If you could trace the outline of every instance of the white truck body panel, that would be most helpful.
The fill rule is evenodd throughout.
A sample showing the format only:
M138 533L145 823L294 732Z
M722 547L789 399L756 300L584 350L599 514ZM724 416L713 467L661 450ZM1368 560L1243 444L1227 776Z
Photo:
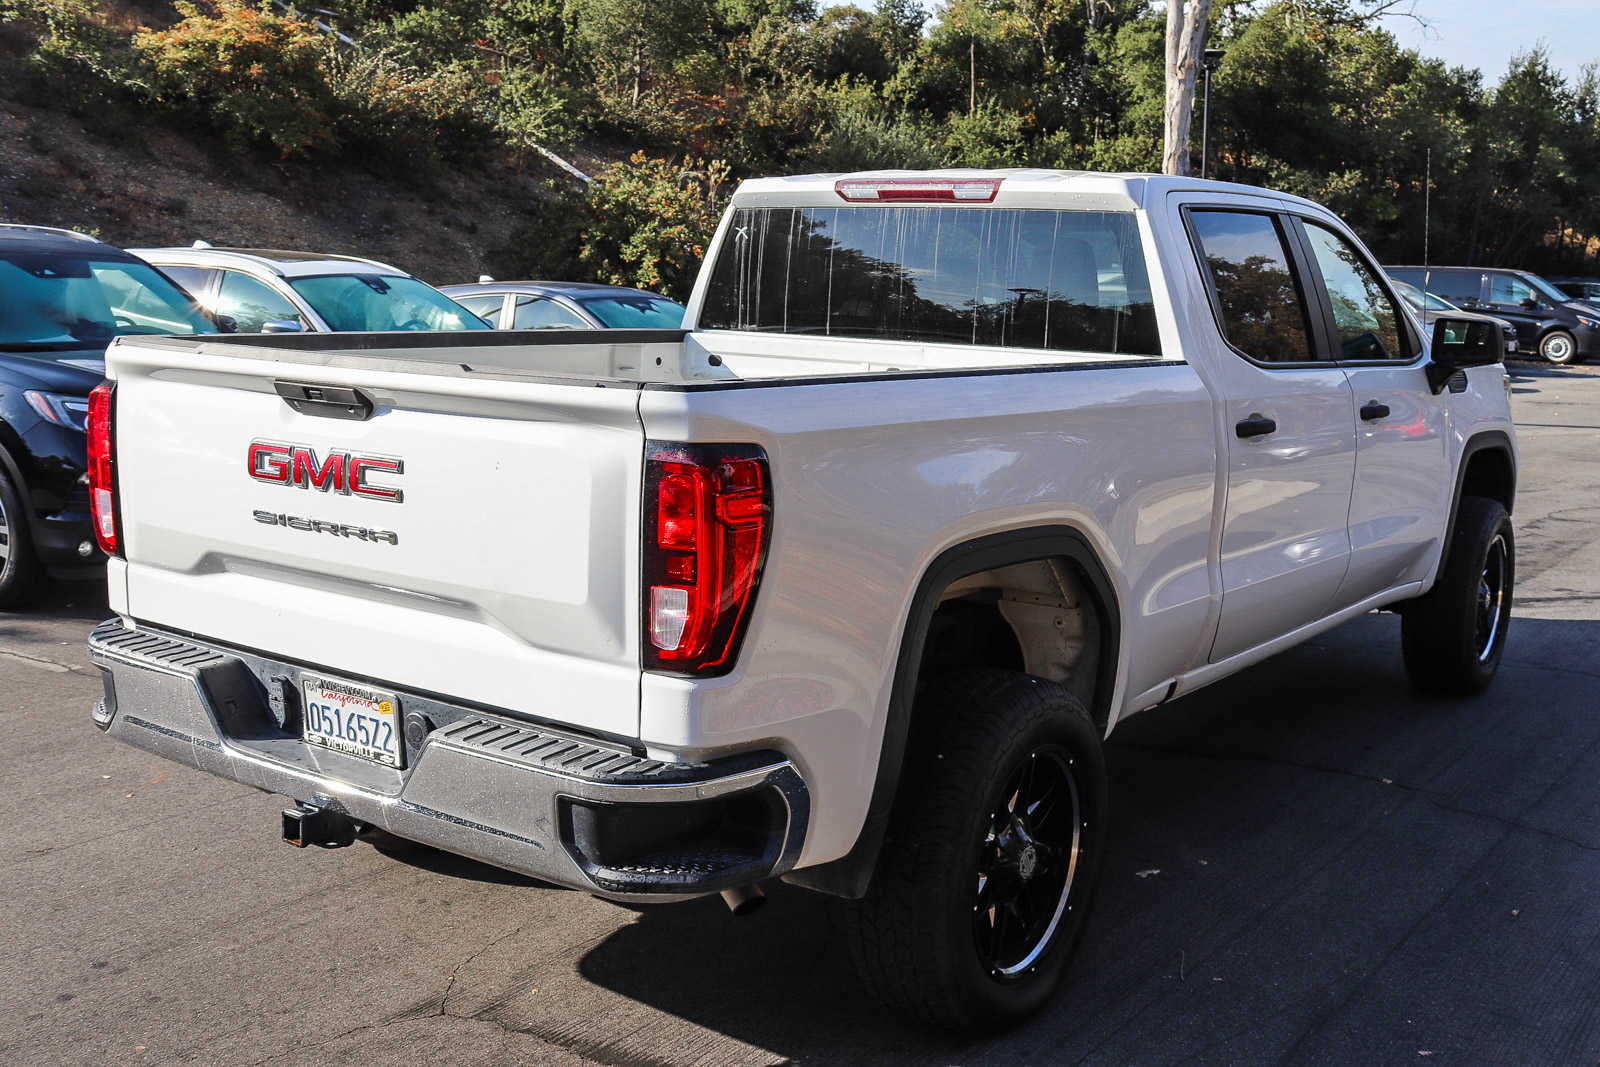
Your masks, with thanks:
M367 677L539 716L561 707L561 719L599 732L632 736L638 727L637 571L615 561L637 558L642 437L633 392L369 371L362 379L386 412L366 423L314 417L292 411L272 388L287 373L281 361L129 346L117 359L121 485L131 505L125 511L127 609L139 619ZM254 482L245 476L245 456L255 440L308 445L323 459L336 449L404 459L404 499L399 504ZM252 516L256 510L396 532L391 544L262 524ZM288 376L307 383L347 381L348 371L301 365Z
M903 640L920 579L942 552L980 537L1038 527L1070 527L1090 545L1110 580L1120 624L1103 725L1214 680L1360 612L1421 593L1435 578L1469 439L1488 430L1513 438L1500 367L1473 368L1462 391L1428 389L1426 347L1391 364L1257 365L1225 340L1183 220L1186 207L1287 212L1350 239L1349 229L1316 204L1236 186L1163 177L1006 172L992 208L1132 212L1150 279L1159 357L697 328L708 302L709 268L690 297L683 341L605 339L547 345L460 341L322 350L197 341L121 339L107 354L118 391L117 440L126 557L111 567L114 606L127 618L325 669L634 742L653 759L682 763L756 750L780 752L804 780L811 799L798 868L839 859L858 841L872 805ZM640 563L645 442L746 443L764 448L772 478L772 533L765 569L735 666L722 677L699 678L642 670ZM243 472L249 442L262 438L405 457L403 506L255 484ZM735 210L756 206L838 207L832 175L745 182L716 236L710 260L731 236ZM380 414L364 423L297 415L272 390L284 378L369 391ZM256 523L250 514L264 507L359 525L392 524L400 543L376 545ZM1258 412L1276 419L1277 432L1244 440L1235 425ZM1357 415L1371 401L1391 408L1378 422Z

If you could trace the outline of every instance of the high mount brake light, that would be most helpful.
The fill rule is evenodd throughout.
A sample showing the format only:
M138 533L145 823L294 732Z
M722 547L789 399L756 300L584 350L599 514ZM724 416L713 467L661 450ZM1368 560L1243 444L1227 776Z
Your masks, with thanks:
M745 445L690 445L651 443L646 452L644 527L644 667L702 676L722 674L731 668L748 621L771 536L772 503L769 467L761 448Z
M114 451L113 447L114 385L103 381L89 395L86 421L88 478L92 524L99 547L108 555L119 555Z
M996 198L1002 179L841 179L835 182L835 191L845 201L855 203L939 203L943 202L990 203Z

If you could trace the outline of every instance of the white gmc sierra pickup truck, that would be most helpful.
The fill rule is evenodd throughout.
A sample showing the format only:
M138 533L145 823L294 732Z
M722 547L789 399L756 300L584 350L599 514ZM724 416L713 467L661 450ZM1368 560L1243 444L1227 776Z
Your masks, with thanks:
M294 844L337 844L373 828L618 901L670 900L723 891L734 904L771 876L843 898L851 953L882 996L943 1025L982 1026L1017 1018L1050 996L1079 938L1105 851L1109 795L1101 742L1116 724L1377 607L1401 611L1404 661L1420 687L1469 695L1491 683L1505 644L1513 584L1516 457L1498 330L1446 318L1425 334L1348 226L1317 204L1265 190L1183 178L1018 171L799 177L744 182L721 223L680 331L119 338L90 413L91 492L116 615L90 638L105 690L93 719L114 738L292 799L283 832Z

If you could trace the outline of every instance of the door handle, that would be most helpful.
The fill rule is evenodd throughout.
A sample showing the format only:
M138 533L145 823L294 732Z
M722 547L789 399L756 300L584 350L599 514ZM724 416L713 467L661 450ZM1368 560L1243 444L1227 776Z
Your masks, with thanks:
M1236 435L1241 439L1248 439L1273 433L1277 428L1276 422L1272 419L1259 413L1252 413L1236 424Z
M1363 421L1371 421L1378 420L1388 417L1391 409L1386 405L1373 399L1360 408L1360 416Z

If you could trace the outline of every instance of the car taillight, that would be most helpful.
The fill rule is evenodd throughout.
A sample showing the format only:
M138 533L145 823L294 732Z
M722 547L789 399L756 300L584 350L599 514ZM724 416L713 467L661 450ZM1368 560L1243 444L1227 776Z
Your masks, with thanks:
M87 440L88 478L92 522L99 547L108 555L118 555L113 442L114 395L112 383L102 382L89 395L86 425Z
M746 627L771 536L772 500L768 463L760 447L742 445L689 445L650 443L646 453L644 531L644 666L703 676L723 673L730 669Z

